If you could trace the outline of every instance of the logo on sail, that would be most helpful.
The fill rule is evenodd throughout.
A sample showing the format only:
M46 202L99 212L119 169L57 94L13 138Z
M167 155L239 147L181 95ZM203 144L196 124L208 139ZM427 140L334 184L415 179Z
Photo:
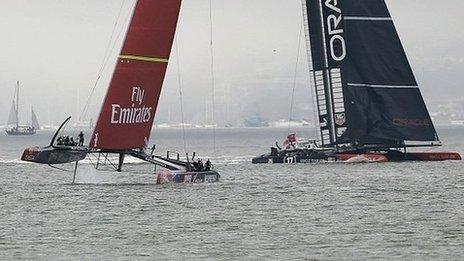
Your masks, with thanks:
M346 117L345 113L337 113L339 114L335 114L335 122L339 127L344 126L344 125L346 122Z
M94 147L97 147L98 145L98 132L94 134Z
M328 39L328 43L330 51L330 56L334 61L339 62L343 60L346 56L346 45L345 40L343 36L344 30L342 27L342 23L343 17L341 8L338 6L339 2L338 0L325 0L326 12L330 12L326 17Z
M410 119L400 118L396 118L394 119L393 120L393 124L398 126L402 126L407 127L405 126L419 127L423 127L430 126L431 124L431 120L429 119Z
M145 90L140 87L133 87L130 99L131 99L132 105L129 107L124 107L119 104L112 104L111 115L111 124L138 124L150 122L151 117L154 110L150 107L143 106L143 102L145 97Z

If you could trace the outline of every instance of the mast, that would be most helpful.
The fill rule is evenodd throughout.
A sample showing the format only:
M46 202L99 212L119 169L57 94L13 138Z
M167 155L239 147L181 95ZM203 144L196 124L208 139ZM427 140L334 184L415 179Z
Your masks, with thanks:
M50 112L50 105L48 102L47 107L47 114L48 122L48 126L51 127L51 123Z
M332 91L330 71L328 59L327 49L323 47L324 59L323 78L325 93L325 99L327 111L327 120L329 135L330 144L334 144L336 140L335 135L334 137L335 130L333 112L334 108L333 107ZM321 27L322 33L325 37L326 32L325 31L325 25L324 17L322 14L321 19ZM323 11L322 0L318 0L321 14ZM324 37L322 38L324 46L327 46L326 38Z
M16 123L16 127L18 130L19 126L19 103L20 83L21 82L17 81L16 92L17 90L16 98L17 102L16 100L16 119L17 119Z

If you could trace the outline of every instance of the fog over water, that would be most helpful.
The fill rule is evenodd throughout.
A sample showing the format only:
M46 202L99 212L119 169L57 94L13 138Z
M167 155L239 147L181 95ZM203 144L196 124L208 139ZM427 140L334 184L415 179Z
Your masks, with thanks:
M176 184L156 185L155 173L160 169L127 157L121 174L102 167L97 171L88 159L80 162L75 185L71 185L72 173L42 165L24 162L19 159L26 147L49 144L53 130L45 130L30 136L8 136L0 127L0 200L0 260L84 260L319 260L460 260L464 254L464 224L463 219L464 161L347 164L338 162L323 162L312 164L251 164L251 158L270 151L269 147L289 135L286 128L155 129L149 144L156 144L156 155L165 155L166 151L188 152L210 160L221 175L220 182L208 184ZM6 123L16 80L22 81L22 123L28 120L29 106L33 105L42 123L58 124L71 113L77 119L98 76L106 52L110 50L106 68L91 100L89 114L83 119L96 118L109 82L135 0L0 0L0 98L0 125ZM213 0L216 115L219 124L231 123L236 125L256 113L269 121L288 118L292 86L296 82L295 118L312 118L306 53L303 45L297 59L299 33L302 19L300 0ZM428 105L433 110L439 105L460 101L464 107L464 56L459 52L464 43L463 0L387 0L390 9ZM180 56L173 52L157 114L157 123L180 122L178 68L181 72L186 122L202 124L211 121L211 98L209 0L184 0L176 43ZM464 152L464 126L437 126L443 146L436 150ZM293 129L300 137L311 136L315 129L306 126ZM78 130L68 129L64 134L77 136ZM64 164L62 169L72 171L75 164ZM92 131L84 129L87 141ZM113 30L117 37L110 41Z
M41 121L45 123L51 122L56 124L72 113L77 118L84 105L96 79L108 46L112 50L108 64L91 102L88 118L96 118L116 60L134 0L70 0L66 1L50 0L1 0L0 5L0 30L2 37L0 44L0 94L2 98L0 105L0 126L6 122L16 80L22 81L22 121L27 121L29 106L34 105ZM269 121L288 117L291 90L293 86L301 20L301 0L213 0L213 15L216 88L216 116L219 124L241 122L246 118L257 113ZM464 57L460 52L460 47L464 45L464 36L462 16L464 2L460 0L435 1L429 0L387 0L389 7L427 103L431 108L459 99L464 100L462 88L464 64ZM205 113L211 114L211 91L209 33L209 0L184 0L177 38L180 57L180 67L185 104L185 118L192 123L202 123L212 121ZM177 57L173 51L157 116L157 122L180 122L176 61ZM295 118L312 118L310 93L308 87L306 52L302 49L297 70L295 112ZM120 9L122 10L116 29L117 40L111 42L110 38Z

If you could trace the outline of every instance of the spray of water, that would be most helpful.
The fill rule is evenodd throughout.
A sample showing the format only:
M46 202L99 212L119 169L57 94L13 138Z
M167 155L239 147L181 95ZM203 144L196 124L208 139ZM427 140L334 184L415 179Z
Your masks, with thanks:
M112 179L107 175L104 175L104 173L101 173L94 168L93 165L89 164L82 164L81 166L80 164L76 175L76 183L83 184L99 184L112 181L108 179Z

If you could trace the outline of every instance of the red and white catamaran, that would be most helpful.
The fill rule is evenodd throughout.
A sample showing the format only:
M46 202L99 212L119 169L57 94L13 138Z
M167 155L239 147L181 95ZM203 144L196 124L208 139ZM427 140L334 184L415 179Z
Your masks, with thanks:
M109 154L119 155L119 163L114 165L116 171L121 171L125 156L131 156L162 167L168 170L161 173L157 179L159 183L170 181L179 182L213 182L219 180L220 175L208 166L200 166L190 163L187 155L187 161L182 161L177 153L176 158L171 158L168 153L167 157L155 156L144 151L148 144L159 99L168 64L181 6L181 0L138 0L136 4L130 25L128 29L123 47L121 52L96 125L88 146L58 145L57 137L69 119L64 122L53 138L49 146L44 148L34 147L26 149L23 154L22 160L41 164L53 165L69 163L76 163L76 170L79 162L90 155L98 155L97 159L103 158L107 159ZM99 162L95 165L98 169ZM74 170L74 181L76 172Z

